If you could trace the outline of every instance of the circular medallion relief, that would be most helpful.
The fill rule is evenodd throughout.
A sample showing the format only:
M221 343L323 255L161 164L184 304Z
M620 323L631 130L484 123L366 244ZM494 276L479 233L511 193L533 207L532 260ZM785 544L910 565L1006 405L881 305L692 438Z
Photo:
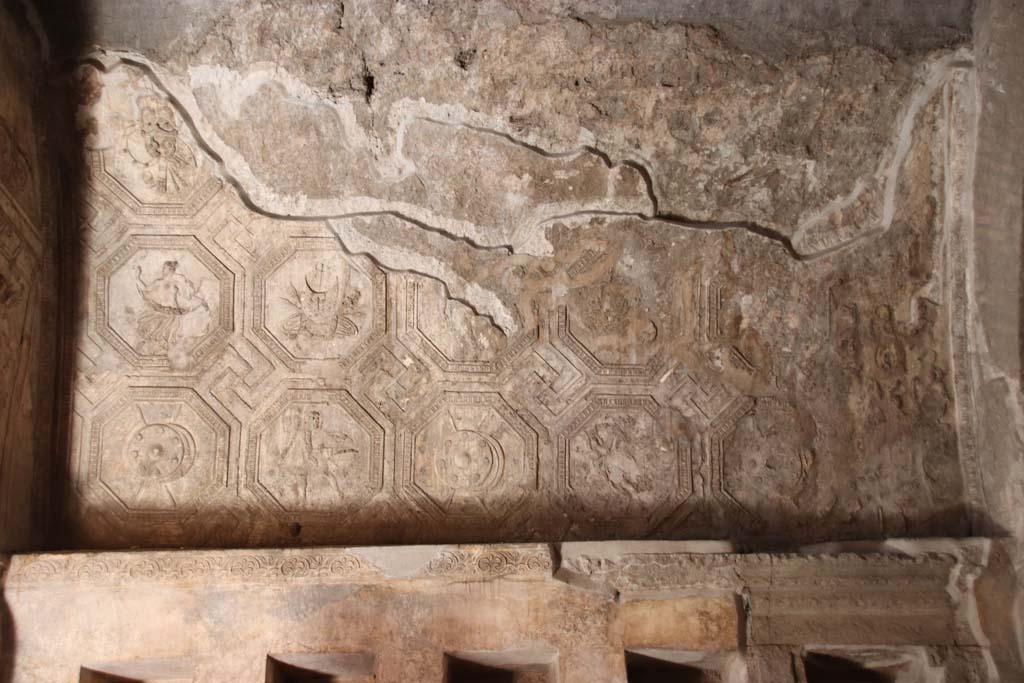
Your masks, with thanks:
M463 493L468 492L482 491L491 487L500 476L501 468L501 446L493 439L475 430L456 430L445 442L445 449L436 459L435 466L439 480L452 489Z
M146 424L132 434L128 441L127 448L128 461L132 463L135 469L135 474L139 479L155 482L169 482L183 477L191 468L194 458L194 449L188 434L181 426L165 423Z

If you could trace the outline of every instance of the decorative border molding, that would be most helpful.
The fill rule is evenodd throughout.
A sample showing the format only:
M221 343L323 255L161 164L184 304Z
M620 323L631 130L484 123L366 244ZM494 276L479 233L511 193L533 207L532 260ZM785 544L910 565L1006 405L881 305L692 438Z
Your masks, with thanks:
M128 582L172 583L181 581L242 582L265 580L279 581L313 579L320 581L368 579L379 575L377 568L356 555L343 551L327 551L309 554L286 552L239 552L123 553L68 555L34 555L13 558L9 586L47 586L55 584L120 584Z
M554 564L551 552L546 548L525 549L494 547L469 550L442 550L427 565L425 573L432 577L462 577L486 580L513 576L525 578L546 578L551 575Z
M358 583L375 584L406 579L440 579L487 580L506 579L546 580L552 576L555 556L547 545L522 546L459 546L331 549L312 551L287 550L249 551L179 551L20 555L12 557L7 585L22 588L47 588L59 585L89 586L120 585L133 583L188 584L205 583L209 585L268 582ZM409 567L408 552L413 551L417 560ZM0 571L4 561L0 556Z
M945 186L944 227L947 246L946 265L946 286L950 303L949 333L959 455L967 514L973 529L981 529L988 508L985 498L982 470L978 449L977 411L975 394L977 383L977 342L975 338L974 265L971 253L974 229L973 202L973 170L975 165L973 141L977 139L978 118L977 73L973 68L958 70L949 80L944 100L947 132L945 155ZM962 127L964 135L955 134Z

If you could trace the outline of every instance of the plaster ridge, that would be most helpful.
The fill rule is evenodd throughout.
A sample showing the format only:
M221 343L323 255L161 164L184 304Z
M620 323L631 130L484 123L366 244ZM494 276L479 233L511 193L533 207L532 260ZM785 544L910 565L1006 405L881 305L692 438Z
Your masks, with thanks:
M977 346L976 296L974 290L974 264L973 251L967 247L973 240L974 219L973 196L974 172L976 164L980 86L976 70L965 71L967 84L951 93L948 101L950 125L947 130L946 174L948 181L945 203L945 229L947 236L946 285L951 295L952 309L949 318L949 338L954 348L951 354L951 366L954 377L952 389L957 420L958 447L965 490L965 500L973 509L967 511L975 534L981 521L979 515L988 509L978 455L978 439L976 382ZM954 136L955 122L961 119L966 130L965 140L960 145ZM962 161L963 172L956 176L954 160Z
M341 200L341 204L376 204L377 208L363 207L335 212L310 210L310 203L335 203L340 200L285 200L253 176L246 162L202 121L199 106L188 87L175 87L174 76L145 56L126 50L104 50L97 54L113 56L116 61L110 62L94 55L86 59L107 71L122 63L143 69L184 118L201 148L216 162L221 173L236 189L249 208L268 217L285 220L327 220L370 215L393 215L428 230L466 243L475 248L502 250L518 254L516 248L546 242L531 235L515 244L488 244L470 236L479 226L436 214L429 210L402 202L382 201L373 197L354 197ZM650 206L649 212L607 209L582 210L553 216L536 216L529 231L538 231L551 222L575 216L600 215L636 217L699 230L742 229L782 244L792 256L797 256L788 238L774 230L751 222L726 222L698 221L660 211L653 172L645 162L635 159L617 159L594 145L584 143L570 150L554 151L516 137L507 131L463 121L449 121L433 116L405 114L396 124L396 145L391 154L393 167L400 168L409 164L402 155L402 141L408 124L417 120L464 129L497 137L546 158L567 159L589 154L601 160L606 169L629 168L640 174ZM211 66L189 72L196 75L200 84L212 77L207 71L232 74L232 79L247 83L252 79L270 75L299 102L327 107L336 113L348 132L351 122L338 102L329 102L281 68L255 70L240 78L232 70ZM378 153L383 153L382 146L372 140L358 125L360 142ZM396 103L399 110L409 107L409 102L404 100ZM441 111L452 110L448 104L430 107ZM282 203L276 209L266 204ZM250 190L249 185L257 186L257 193Z
M382 245L361 234L357 234L338 225L342 218L330 219L326 222L346 255L361 255L367 257L379 267L389 272L409 274L427 278L440 283L447 298L465 305L476 315L484 318L507 334L519 329L514 315L493 292L463 278L442 261L420 254L413 254ZM459 296L453 292L453 283L461 290L467 292L466 296ZM429 264L428 268L417 267L412 263ZM360 246L352 246L357 240Z
M439 282L448 298L466 305L477 315L485 318L509 335L518 329L514 316L494 294L480 287L468 288L462 278L457 278L468 291L473 291L475 296L461 297L452 293L447 277L458 277L448 269L442 273L399 264L397 259L385 261L368 249L351 250L330 221L383 216L395 218L423 230L467 245L474 249L511 255L516 252L510 244L484 245L464 234L449 231L395 210L378 210L354 211L332 215L295 215L268 210L254 199L241 181L231 171L225 159L204 136L200 124L174 92L160 79L155 65L143 56L131 57L121 55L117 61L111 63L93 56L83 60L99 67L105 72L126 64L142 69L167 97L189 127L197 143L216 164L220 173L235 190L243 204L253 212L271 219L307 222L327 221L344 253L351 255L364 255L384 270L418 275ZM431 258L441 272L441 263ZM383 247L375 245L378 250Z
M863 232L826 249L812 252L800 252L804 260L813 260L836 252L887 232L891 227L895 214L895 203L899 177L910 148L918 114L939 89L943 87L953 72L960 69L973 70L974 64L970 51L964 47L922 66L921 84L903 106L899 124L879 162L874 177L883 182L882 214L877 227ZM799 245L803 236L811 229L827 220L832 214L852 206L869 187L863 178L858 178L850 192L845 196L833 199L828 205L800 223L791 238L794 245Z

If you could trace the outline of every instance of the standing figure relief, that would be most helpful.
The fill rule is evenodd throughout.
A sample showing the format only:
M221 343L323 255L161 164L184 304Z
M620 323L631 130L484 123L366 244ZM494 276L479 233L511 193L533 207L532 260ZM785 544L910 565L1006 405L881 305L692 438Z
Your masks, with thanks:
M315 407L301 409L296 407L288 410L282 418L276 457L284 490L291 501L304 503L328 497L343 497L342 483L353 464L353 459L359 452L356 442L348 433L325 428L322 410Z

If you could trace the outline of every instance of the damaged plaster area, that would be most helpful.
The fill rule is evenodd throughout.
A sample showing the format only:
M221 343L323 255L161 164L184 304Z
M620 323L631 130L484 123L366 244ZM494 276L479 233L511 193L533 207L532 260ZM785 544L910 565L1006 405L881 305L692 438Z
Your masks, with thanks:
M660 208L666 206L705 214L684 200L659 200L659 163L639 157L614 159L597 145L593 131L580 127L577 147L561 150L545 148L541 130L521 138L505 117L488 116L455 103L437 103L403 98L390 103L384 137L364 127L356 110L370 107L367 100L320 93L279 66L251 67L243 74L219 65L191 65L184 84L164 68L140 55L106 50L89 60L108 72L125 65L146 75L147 84L171 102L221 176L231 183L251 209L271 218L327 221L345 247L369 255L390 270L418 273L439 279L477 313L491 318L506 333L514 332L520 323L512 305L515 294L468 283L448 263L457 241L474 249L541 258L553 255L546 230L553 224L584 225L596 217L632 217L691 229L746 230L778 243L796 260L813 260L888 230L894 218L897 186L920 111L957 70L972 68L968 53L962 51L934 56L907 78L905 100L894 112L889 141L880 146L873 172L852 178L848 190L837 196L824 196L788 224L764 219L764 192L750 192L750 219L739 213L733 221L697 220ZM793 192L804 198L820 185L816 161L806 160L802 174L792 178ZM402 234L420 230L440 237L428 249L402 244ZM361 230L351 221L375 216L391 218L384 230ZM724 184L748 183L756 164L748 164ZM721 157L732 141L713 140L705 156ZM790 166L793 160L763 156L760 165ZM665 175L674 175L673 159L667 159ZM782 96L773 109L789 106Z

